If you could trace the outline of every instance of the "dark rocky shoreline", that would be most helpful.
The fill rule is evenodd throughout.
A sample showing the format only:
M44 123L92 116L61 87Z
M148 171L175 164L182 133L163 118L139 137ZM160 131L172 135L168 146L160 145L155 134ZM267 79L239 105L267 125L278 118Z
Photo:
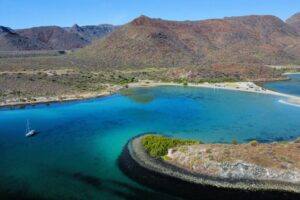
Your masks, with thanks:
M141 148L138 154L133 144L134 141L138 140L141 136L137 136L128 142L119 158L119 167L125 174L134 180L144 185L159 191L187 199L193 200L196 199L234 199L253 200L251 199L260 200L282 200L289 199L287 200L300 199L300 193L288 189L291 185L287 184L283 184L284 189L280 190L275 188L266 188L262 187L261 189L247 188L245 185L253 186L254 185L260 185L264 186L266 183L261 184L261 181L242 180L237 183L237 181L224 180L215 178L202 176L198 174L194 174L166 163L160 160L154 159L148 156L147 159L147 163L153 163L157 166L161 166L161 170L158 170L150 166L145 165L141 156L149 155L145 151L140 154ZM240 187L231 187L231 185L236 185L238 184L244 185ZM186 177L193 177L188 181ZM183 175L181 177L177 175ZM228 185L228 187L224 186Z

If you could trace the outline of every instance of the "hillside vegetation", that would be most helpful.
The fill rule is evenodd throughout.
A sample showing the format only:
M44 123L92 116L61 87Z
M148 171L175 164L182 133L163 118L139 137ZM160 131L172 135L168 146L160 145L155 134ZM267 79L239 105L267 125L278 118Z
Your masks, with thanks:
M0 98L1 102L11 99L33 98L39 96L59 96L67 94L79 95L83 93L100 92L112 86L125 86L129 83L144 80L185 83L248 81L280 80L286 78L281 75L282 67L277 70L278 66L295 66L300 63L300 38L298 30L298 15L294 15L286 23L274 16L253 16L235 17L198 21L187 21L181 22L150 18L142 16L121 27L115 27L110 25L88 26L81 26L75 25L69 28L53 27L39 27L14 31L5 27L0 27L0 80ZM92 43L92 44L76 51L65 51L66 49L79 47ZM64 51L40 50L63 48ZM36 48L39 51L31 51Z

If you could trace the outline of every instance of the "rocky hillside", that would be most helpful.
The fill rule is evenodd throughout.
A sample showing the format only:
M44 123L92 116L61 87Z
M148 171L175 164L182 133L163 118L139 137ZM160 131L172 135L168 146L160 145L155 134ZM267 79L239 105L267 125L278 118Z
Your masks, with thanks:
M23 50L33 50L31 49L40 50L45 49L47 48L45 44L41 42L33 40L32 40L17 33L13 30L7 27L0 26L0 51Z
M288 19L287 19L286 23L288 24L297 30L300 35L300 13L298 13L294 15Z
M54 26L49 26L45 27L37 27L26 29L22 29L17 31L19 34L30 39L44 43L49 49L57 49L61 50L70 49L74 49L82 47L88 44L89 42L84 38L77 34L68 32L68 31L60 27Z
M89 44L95 40L103 37L115 30L119 26L108 25L104 25L90 26L82 26L74 25L73 27L65 28L54 26L36 27L25 29L13 30L6 27L0 26L0 51L8 51L31 50L67 50L81 48Z
M189 66L209 66L214 63L228 64L233 63L277 64L294 63L300 63L300 37L295 28L291 26L274 16L254 16L232 17L221 19L217 19L198 21L168 21L160 19L153 19L145 16L141 16L128 24L115 31L103 40L97 41L91 45L77 52L77 57L92 60L96 60L99 65L116 67L133 66L174 67L178 66L182 67Z

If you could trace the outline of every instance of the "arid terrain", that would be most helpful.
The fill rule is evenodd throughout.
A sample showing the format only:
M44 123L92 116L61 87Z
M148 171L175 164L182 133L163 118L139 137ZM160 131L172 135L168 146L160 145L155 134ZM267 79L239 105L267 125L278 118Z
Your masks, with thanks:
M284 181L288 180L292 182L300 183L300 159L299 154L300 142L288 142L265 144L259 144L255 141L253 141L248 144L232 145L224 144L205 144L186 146L170 149L168 155L168 162L178 166L195 172L212 176L219 176L227 178L265 179L268 180L279 180Z
M67 28L52 26L15 30L5 27L0 27L0 101L13 100L25 101L41 97L50 97L63 98L70 95L76 96L84 94L97 94L110 91L112 87L124 87L130 83L145 80L166 82L187 83L254 81L280 80L286 78L282 73L290 70L294 72L299 70L296 66L300 65L300 38L298 29L299 25L298 21L299 15L295 15L285 22L274 16L249 16L197 21L170 21L142 16L123 26L100 25L96 26L75 26Z
M187 140L170 138L159 135L147 135L143 135L134 141L140 141L140 144L150 157L163 160L168 163L183 169L203 176L236 180L264 180L285 181L300 184L300 159L299 155L300 141L300 137L294 141L285 142L263 143L261 144L255 140L253 140L245 144L238 144L238 142L234 140L231 144L204 144L200 141L194 140Z
M250 64L286 64L299 63L300 37L297 30L298 24L289 24L274 16L267 15L263 16L251 15L253 16L231 17L227 17L223 19L216 19L197 21L185 21L181 22L150 18L145 16L142 16L125 25L102 40L97 41L91 45L77 52L77 58L91 58L95 60L103 66L119 67L132 66L157 66L161 67L165 66L169 67L196 66L200 68L210 67L213 64L230 64L235 63ZM296 17L291 17L290 21Z

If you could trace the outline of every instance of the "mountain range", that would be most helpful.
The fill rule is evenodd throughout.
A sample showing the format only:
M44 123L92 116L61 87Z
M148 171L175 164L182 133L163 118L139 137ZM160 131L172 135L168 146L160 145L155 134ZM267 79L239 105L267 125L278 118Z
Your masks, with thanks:
M285 21L275 16L267 15L255 15L235 17L226 17L222 19L213 19L197 21L173 21L150 18L146 16L141 16L135 19L131 22L122 26L105 25L93 26L79 26L75 24L74 26L65 28L56 26L38 27L24 29L14 30L4 27L0 27L0 50L60 50L79 49L72 55L77 58L92 61L99 66L116 67L136 66L159 67L196 67L211 66L217 64L271 64L300 64L300 13L294 15Z
M102 65L107 66L119 67L124 66L150 66L154 67L187 66L209 66L216 63L245 63L268 64L283 64L300 63L300 13L290 18L285 22L277 17L269 15L256 15L237 17L228 17L221 19L214 19L198 21L170 21L142 16L123 26L106 37L102 40L98 40L86 47L76 52L78 57L87 58L91 60L95 60Z
M36 27L24 29L13 30L7 27L0 26L0 51L32 50L67 50L81 48L89 44L94 40L101 38L108 34L117 28L117 26L110 25L106 25L88 26L82 26L74 25L74 26L65 28L57 26L52 26Z

